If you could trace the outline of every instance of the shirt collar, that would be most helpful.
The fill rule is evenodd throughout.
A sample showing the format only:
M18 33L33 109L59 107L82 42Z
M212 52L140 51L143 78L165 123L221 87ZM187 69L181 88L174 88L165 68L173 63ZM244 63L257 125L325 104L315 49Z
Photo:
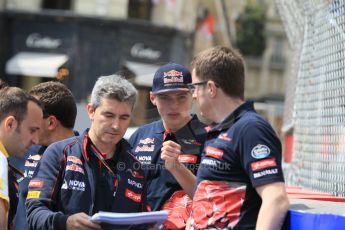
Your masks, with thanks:
M163 124L163 120L159 120L157 124L157 126L155 130L156 130L156 133L161 134L163 134L165 132L165 128ZM191 118L185 126L180 129L181 130L187 126L188 124L194 120L197 120L198 118L196 114L191 114Z
M235 121L239 119L242 115L248 111L250 111L254 110L254 108L253 101L247 101L238 107L230 114L220 123L212 128L211 132L220 132L220 131L229 129L233 124Z
M9 156L7 151L1 141L0 144L0 152L2 152L7 159Z

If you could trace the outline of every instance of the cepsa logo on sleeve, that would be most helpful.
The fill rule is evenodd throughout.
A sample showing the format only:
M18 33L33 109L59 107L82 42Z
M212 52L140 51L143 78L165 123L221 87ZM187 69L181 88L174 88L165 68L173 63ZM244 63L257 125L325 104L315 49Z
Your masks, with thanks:
M31 180L29 183L28 187L31 188L42 188L44 183L42 180Z
M223 157L224 151L222 149L214 148L216 147L207 146L205 150L206 152L206 156L214 157L215 158L220 159Z

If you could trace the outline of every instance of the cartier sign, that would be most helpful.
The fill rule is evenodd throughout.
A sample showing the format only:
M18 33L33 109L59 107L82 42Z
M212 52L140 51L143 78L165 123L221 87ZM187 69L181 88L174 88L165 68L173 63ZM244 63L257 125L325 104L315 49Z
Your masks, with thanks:
M131 56L138 58L144 58L152 60L154 60L158 59L161 55L161 51L152 49L153 48L145 47L143 43L136 43L131 47L130 54L131 52Z
M37 33L33 33L29 35L26 40L26 46L30 48L40 48L53 49L58 48L61 44L62 43L61 39L52 38L47 36L42 36L41 34Z

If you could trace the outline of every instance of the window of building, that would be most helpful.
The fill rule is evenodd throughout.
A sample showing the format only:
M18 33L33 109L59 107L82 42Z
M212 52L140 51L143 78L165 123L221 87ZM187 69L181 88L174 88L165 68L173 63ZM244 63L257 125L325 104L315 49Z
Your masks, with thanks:
M128 5L128 17L131 18L147 20L150 20L151 18L151 13L153 5L151 0L129 0Z
M42 9L56 9L67 10L71 9L71 0L42 0Z

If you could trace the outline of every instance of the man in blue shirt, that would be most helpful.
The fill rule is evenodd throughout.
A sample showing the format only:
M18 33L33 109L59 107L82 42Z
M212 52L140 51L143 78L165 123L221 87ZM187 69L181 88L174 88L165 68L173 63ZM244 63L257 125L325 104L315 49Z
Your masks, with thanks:
M38 143L40 145L33 145L29 150L27 154L28 156L24 165L24 179L19 184L19 198L17 210L14 221L14 228L24 230L29 229L27 222L25 203L28 191L29 181L33 176L37 166L44 152L49 145L55 142L71 137L75 135L73 129L77 113L77 109L74 97L69 89L64 84L53 81L40 83L31 88L29 93L40 101L43 107L43 121L41 127Z
M91 127L85 131L82 135L69 138L49 145L44 154L30 183L26 202L28 222L30 229L101 229L102 226L91 221L89 217L100 211L117 212L138 212L146 210L145 178L139 167L139 163L131 153L130 145L123 137L129 125L131 116L136 99L137 92L133 85L125 79L116 75L99 77L91 93L91 101L87 106L88 115L91 121Z
M235 49L219 46L204 51L197 55L192 62L192 83L190 87L193 92L193 97L197 103L202 115L217 124L208 133L208 140L206 141L196 180L196 188L193 199L191 222L191 229L281 229L288 206L288 202L281 165L281 144L272 127L259 115L254 111L253 103L244 101L244 64L241 56Z
M203 51L193 59L192 83L193 97L196 101L203 116L218 124L209 131L196 181L196 188L193 201L191 225L193 229L215 228L250 229L258 228L263 229L281 229L288 206L288 202L281 165L281 144L272 127L259 115L254 111L253 103L244 101L244 64L241 56L235 49L220 46Z
M197 166L200 160L200 153L204 141L205 135L204 129L205 125L199 121L196 115L191 115L190 111L192 104L192 97L187 85L191 80L191 75L189 70L180 64L170 63L159 68L154 75L152 89L150 96L151 101L156 107L162 119L140 127L131 137L129 141L133 148L133 151L136 157L142 164L142 166L146 173L148 184L148 203L152 211L166 209L171 211L167 221L165 222L164 229L184 229L186 221L189 216L191 204L191 196L193 191L194 181L194 175L197 170Z

